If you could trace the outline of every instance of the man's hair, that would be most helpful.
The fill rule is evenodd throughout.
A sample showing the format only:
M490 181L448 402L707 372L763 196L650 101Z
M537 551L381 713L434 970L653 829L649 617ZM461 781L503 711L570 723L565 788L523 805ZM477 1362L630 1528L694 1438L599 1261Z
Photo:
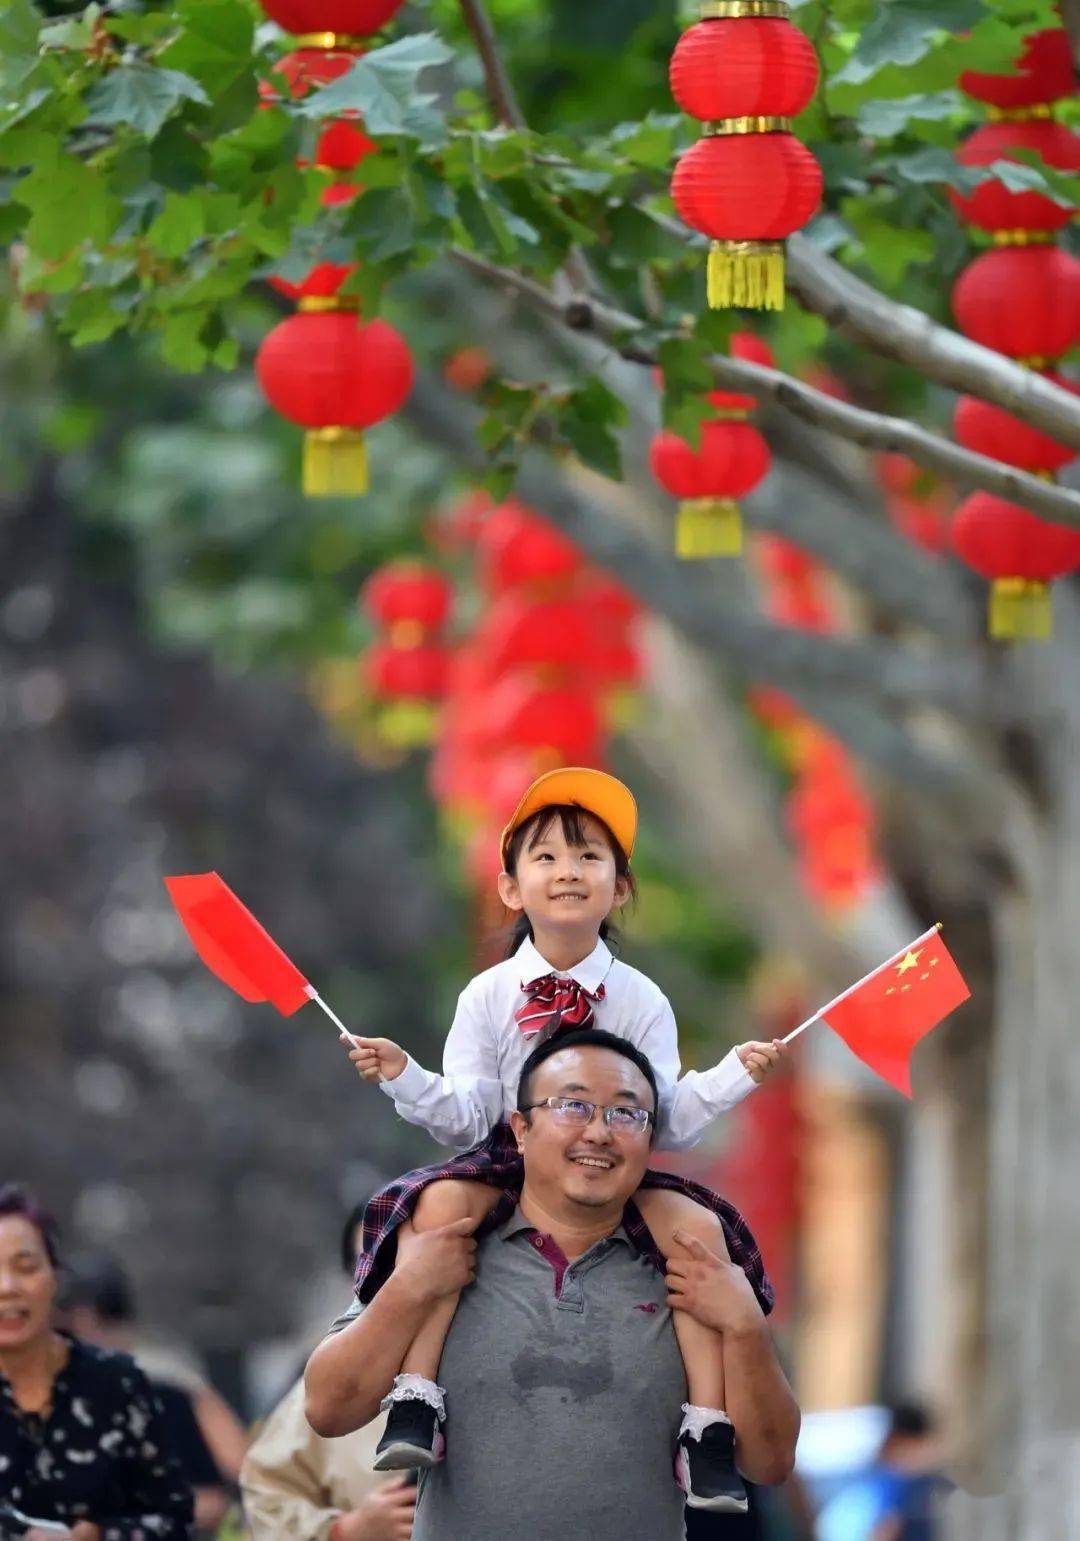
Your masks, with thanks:
M652 1091L654 1115L658 1113L659 1099L656 1078L651 1063L643 1053L627 1041L607 1031L592 1027L578 1027L555 1033L541 1042L529 1055L522 1068L517 1091L517 1109L528 1119L527 1105L531 1096L531 1079L533 1072L549 1058L566 1048L595 1047L611 1050L632 1062L645 1078ZM656 1119L651 1120L651 1134L655 1134Z
M0 1184L0 1219L15 1216L21 1217L37 1229L49 1261L55 1270L60 1266L60 1249L59 1230L56 1222L21 1185L13 1183Z
M128 1273L118 1259L106 1252L76 1254L69 1262L68 1276L61 1291L61 1306L66 1309L89 1308L101 1322L114 1326L131 1325L136 1319L136 1306L134 1289Z

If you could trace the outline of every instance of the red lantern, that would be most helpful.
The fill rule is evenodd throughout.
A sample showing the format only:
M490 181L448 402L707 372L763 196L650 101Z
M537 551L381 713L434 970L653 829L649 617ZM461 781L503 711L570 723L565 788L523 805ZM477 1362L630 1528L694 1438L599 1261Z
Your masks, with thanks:
M511 591L500 598L484 618L475 634L475 644L482 651L494 678L513 669L529 666L539 669L546 675L556 672L592 678L592 658L596 636L585 609L573 599L531 600Z
M1044 521L1026 509L987 492L978 492L965 499L954 516L949 536L955 553L975 571L992 582L989 624L991 637L1045 639L1051 635L1051 603L1048 583L1080 568L1080 531Z
M364 655L364 670L369 689L377 698L437 701L446 693L449 669L449 659L445 645L435 642L424 642L416 646L398 646L390 642L375 642Z
M952 305L960 329L973 340L1002 353L1041 366L1069 351L1080 338L1080 262L1066 252L1053 246L1005 247L984 252L962 273L953 290Z
M404 0L260 0L263 11L285 31L310 37L336 35L338 39L367 37L382 28L401 6Z
M314 266L301 282L292 282L276 276L270 277L269 282L273 288L295 302L305 299L329 299L336 295L344 281L358 268L358 264L343 264L321 263Z
M810 41L786 19L749 17L700 21L683 33L672 56L669 73L672 94L684 113L703 121L766 116L795 117L809 105L818 81L818 59Z
M455 350L445 363L443 370L443 378L452 388L465 394L473 394L492 373L492 362L488 354L481 347L463 347Z
M783 239L810 219L820 200L823 179L814 157L790 133L790 119L810 103L817 83L818 67L813 47L787 19L786 7L763 17L761 0L725 0L722 16L705 19L688 29L675 48L670 70L672 93L685 111L709 123L708 136L681 157L673 176L672 193L683 221L712 238L707 269L707 294L709 306L778 309L783 305Z
M953 422L956 440L969 449L1027 471L1055 472L1070 462L1077 455L1075 450L1062 444L998 407L973 397L960 397ZM1057 373L1045 371L1045 377L1061 387L1076 393L1080 388Z
M396 632L398 627L408 627L410 636L417 642L427 633L439 630L447 622L453 599L453 589L448 579L437 569L424 562L405 559L387 563L373 573L361 589L360 601L365 611L377 624L390 629L392 641L399 647L407 644L405 636Z
M1078 88L1068 35L1063 28L1052 28L1031 34L1027 39L1013 73L1002 75L965 71L959 77L959 87L968 95L1003 111L1014 111L1071 97Z
M679 436L665 430L654 437L650 450L650 462L654 477L666 491L680 500L676 524L676 554L682 558L737 555L742 549L741 520L736 500L760 484L770 468L771 457L767 442L751 423L710 419L702 425L700 450L696 451Z
M933 554L941 554L947 546L952 501L947 494L940 490L922 498L910 498L898 495L889 501L889 515L894 527L912 543Z
M815 157L790 133L778 131L759 134L718 134L701 139L678 160L672 182L672 197L684 222L712 238L707 275L709 305L714 308L738 306L779 310L783 303L783 239L806 223L818 208L824 181Z
M966 166L987 166L999 161L1018 161L1015 150L1035 151L1048 166L1065 171L1080 171L1080 137L1064 126L1048 119L1030 121L989 123L977 129L955 155L958 162ZM1011 192L996 178L981 183L970 195L962 196L950 188L950 197L959 215L965 222L991 232L1051 232L1064 228L1072 219L1074 207L1061 204L1036 191Z
M361 493L366 490L366 459L361 431L394 412L404 403L412 387L413 365L407 345L394 329L380 319L363 325L349 311L302 312L280 323L264 340L255 359L256 375L271 405L285 417L308 430L305 439L303 486L307 494L328 496Z
M493 594L524 587L545 590L572 577L582 566L581 554L571 541L552 525L512 498L492 510L480 530L477 543L479 562L485 586Z
M364 50L358 47L303 47L286 53L273 64L272 73L283 77L290 97L298 101L313 90L331 83L345 75ZM260 83L260 95L270 104L277 99L273 86L268 83Z
M603 726L596 696L580 687L568 685L550 686L536 683L529 674L508 674L472 700L464 727L466 741L494 752L511 749L544 750L558 755L565 764L595 765L601 753Z

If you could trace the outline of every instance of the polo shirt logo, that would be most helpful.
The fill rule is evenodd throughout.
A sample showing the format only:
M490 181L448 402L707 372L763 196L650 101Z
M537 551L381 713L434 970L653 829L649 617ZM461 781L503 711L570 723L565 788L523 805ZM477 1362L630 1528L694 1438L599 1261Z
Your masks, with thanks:
M658 1311L659 1307L656 1302L648 1302L646 1303L639 1303L634 1306L634 1309L650 1314L654 1314Z

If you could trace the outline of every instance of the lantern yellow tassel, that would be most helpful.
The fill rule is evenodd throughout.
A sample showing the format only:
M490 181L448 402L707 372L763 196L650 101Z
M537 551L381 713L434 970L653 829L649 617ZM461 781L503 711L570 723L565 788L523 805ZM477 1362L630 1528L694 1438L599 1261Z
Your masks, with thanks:
M682 559L694 559L739 556L742 550L742 525L739 507L732 499L704 498L685 501L679 504L675 529L675 554Z
M307 431L304 441L302 484L304 494L313 497L331 497L361 495L368 490L367 459L363 436L358 430L336 427L328 427Z
M408 750L429 745L434 741L438 722L438 708L432 703L413 699L403 698L390 703L379 712L377 719L377 729L379 737L383 742L399 750Z
M989 617L989 635L1000 640L1048 640L1052 633L1052 605L1050 587L1045 583L1017 578L994 579L990 594Z
M715 241L710 246L707 265L707 298L709 307L715 309L740 308L771 310L784 309L784 250L781 242Z

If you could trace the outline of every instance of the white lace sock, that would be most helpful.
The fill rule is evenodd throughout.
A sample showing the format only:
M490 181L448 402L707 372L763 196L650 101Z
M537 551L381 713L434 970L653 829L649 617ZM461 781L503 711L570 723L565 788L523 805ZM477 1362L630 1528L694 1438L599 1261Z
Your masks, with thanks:
M722 1409L704 1407L690 1404L682 1404L683 1419L679 1432L679 1438L686 1434L700 1442L704 1430L716 1422L728 1424L732 1421Z
M380 1404L381 1410L388 1410L392 1403L407 1400L419 1400L431 1406L436 1412L441 1423L446 1421L444 1390L433 1381L414 1373L398 1374L390 1391Z

